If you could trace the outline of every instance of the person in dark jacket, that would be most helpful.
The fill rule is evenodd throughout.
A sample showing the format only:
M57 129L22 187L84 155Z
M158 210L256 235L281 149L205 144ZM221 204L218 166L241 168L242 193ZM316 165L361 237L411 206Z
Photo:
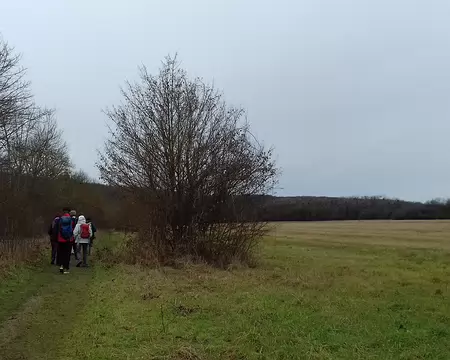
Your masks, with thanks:
M71 209L70 214L72 221L72 230L74 230L77 223L78 223L78 219L76 210L72 210ZM78 261L78 247L76 242L74 240L71 251L73 251L74 255L76 261Z
M60 272L65 274L69 274L70 260L70 256L71 250L73 246L74 241L72 224L72 220L69 211L69 209L65 208L62 215L58 219L55 223L53 230L57 235L58 241L58 251L57 253L58 265L60 265Z
M91 249L93 246L93 241L94 241L96 237L95 234L97 231L97 230L91 218L86 218L86 223L90 224L91 226L92 231L92 235L90 240L88 252L88 255L91 255Z
M51 248L51 265L57 264L57 260L58 240L58 234L55 230L55 225L59 220L59 215L56 215L52 221L50 225L48 230L48 234L50 238Z

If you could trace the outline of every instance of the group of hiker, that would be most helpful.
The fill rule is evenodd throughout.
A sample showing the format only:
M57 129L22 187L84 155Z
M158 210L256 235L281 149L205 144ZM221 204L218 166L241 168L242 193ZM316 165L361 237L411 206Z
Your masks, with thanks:
M88 267L88 255L90 255L97 229L90 219L81 214L77 216L77 211L64 208L61 214L56 215L49 227L48 232L51 244L51 264L60 266L59 271L64 274L68 274L69 272L71 254L73 253L78 267Z

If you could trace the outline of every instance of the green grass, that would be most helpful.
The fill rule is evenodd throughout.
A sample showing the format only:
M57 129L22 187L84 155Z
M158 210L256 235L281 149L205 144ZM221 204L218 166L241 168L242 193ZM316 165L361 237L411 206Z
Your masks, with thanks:
M9 305L24 288L21 281L15 289L9 280L0 283L0 303L9 309L2 312L16 312L15 336L9 335L0 352L5 359L287 359L447 359L450 345L450 305L449 299L450 222L347 222L278 224L261 249L261 262L256 269L233 267L226 271L192 265L180 270L169 269L144 269L137 266L96 264L90 269L76 269L67 277L54 274L50 268L29 277L27 283L36 290L30 291L38 302L23 302L22 308ZM98 243L117 244L121 239L118 235L99 239ZM47 285L39 288L38 284L45 280ZM7 286L14 291L5 292Z
M24 266L15 268L1 279L0 290L0 297L1 301L0 312L0 323L8 317L32 296L36 294L41 287L46 285L50 279L48 272L39 267Z

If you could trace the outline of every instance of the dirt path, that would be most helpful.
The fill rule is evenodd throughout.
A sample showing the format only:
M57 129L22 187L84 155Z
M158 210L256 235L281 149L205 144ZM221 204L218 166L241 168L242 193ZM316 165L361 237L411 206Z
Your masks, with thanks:
M67 334L73 330L73 324L79 316L83 315L83 309L86 305L89 295L89 289L93 282L94 276L93 269L72 268L70 274L64 275L59 274L57 268L48 266L27 275L29 278L23 289L17 286L13 289L15 293L26 292L28 298L23 300L22 304L6 317L0 325L0 359L5 360L32 359L63 359L68 350L73 356L76 349L71 348L70 338L67 342ZM2 305L8 308L14 308L13 302L17 300L17 296L8 296L8 292L4 292L0 298ZM30 293L29 288L35 289L35 293Z

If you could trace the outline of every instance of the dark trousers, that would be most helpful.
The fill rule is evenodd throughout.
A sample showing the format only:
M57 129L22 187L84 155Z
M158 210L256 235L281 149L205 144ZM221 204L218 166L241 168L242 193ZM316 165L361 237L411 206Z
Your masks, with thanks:
M73 247L74 255L75 259L78 260L78 254L77 252L78 248L76 243L74 242L73 241L71 249L69 253L69 258L70 256L70 254Z
M58 265L63 266L64 269L69 269L70 263L70 259L71 251L73 244L70 242L59 242L58 245L58 254L57 252Z
M58 242L52 241L51 242L51 263L53 264L57 263L57 256L58 246Z

